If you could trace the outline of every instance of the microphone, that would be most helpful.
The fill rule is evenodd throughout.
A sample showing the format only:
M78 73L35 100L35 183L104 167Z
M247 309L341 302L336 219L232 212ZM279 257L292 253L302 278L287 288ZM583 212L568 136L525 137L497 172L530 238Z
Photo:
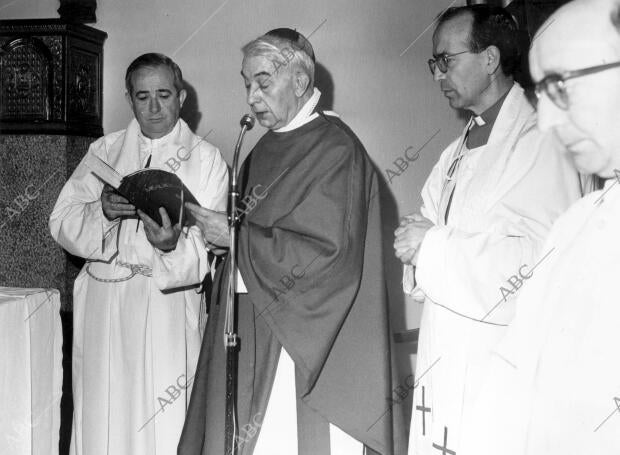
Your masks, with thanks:
M241 119L240 122L240 126L243 127L245 126L245 129L248 131L252 129L255 123L255 118L249 114L245 114Z
M248 131L252 129L255 123L255 118L249 114L244 114L240 121L241 130L236 144L234 149L233 156L232 170L231 179L231 183L236 190L237 176L238 160L243 137L246 131Z
M236 314L235 302L237 267L237 234L239 222L237 215L237 205L239 197L239 190L237 182L237 172L239 155L244 134L254 126L255 120L250 114L245 114L240 121L241 129L234 150L232 167L230 176L228 200L229 242L228 282L227 297L225 312L224 345L226 349L226 377L225 440L225 453L237 453L235 446L238 432L237 423L236 393L238 374L237 366L238 358L238 336L235 324Z

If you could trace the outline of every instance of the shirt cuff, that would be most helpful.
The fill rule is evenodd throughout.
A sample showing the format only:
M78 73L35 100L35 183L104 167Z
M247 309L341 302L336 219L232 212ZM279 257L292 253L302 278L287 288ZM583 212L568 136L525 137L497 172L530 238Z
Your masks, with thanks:
M413 293L416 286L414 267L408 263L403 266L403 273L402 284L404 293L409 294Z
M118 228L121 222L120 216L113 220L108 220L103 212L100 201L96 201L90 209L99 213L101 221L101 231L102 241L101 250L103 255L104 254L112 249L111 248L115 249L116 240L116 236L113 231L118 232Z

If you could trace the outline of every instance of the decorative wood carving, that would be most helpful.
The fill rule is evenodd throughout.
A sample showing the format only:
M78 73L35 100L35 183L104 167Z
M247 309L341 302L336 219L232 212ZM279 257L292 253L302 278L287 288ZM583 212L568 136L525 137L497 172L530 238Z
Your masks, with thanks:
M102 83L103 43L108 34L87 26L65 23L58 19L39 20L10 20L0 22L0 131L4 133L58 133L97 137L102 135Z
M16 120L21 118L36 120L50 120L50 107L52 86L51 82L52 56L46 45L36 38L18 38L9 43L5 48L5 54L0 60L0 74L2 78L2 90L0 94L0 120Z

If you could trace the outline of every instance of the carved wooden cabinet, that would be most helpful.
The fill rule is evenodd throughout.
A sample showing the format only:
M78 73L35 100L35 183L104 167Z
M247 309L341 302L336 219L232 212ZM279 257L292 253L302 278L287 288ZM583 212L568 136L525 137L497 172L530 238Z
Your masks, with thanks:
M73 280L80 266L79 260L65 254L60 246L50 236L47 221L62 187L88 149L89 142L102 135L102 90L103 44L107 34L88 26L67 23L60 19L0 21L0 286L31 287L52 287L60 290L63 309L70 310Z
M59 19L42 19L38 20L9 20L0 22L0 131L5 134L16 133L70 134L94 137L102 135L102 89L103 43L108 34L88 26L64 23Z

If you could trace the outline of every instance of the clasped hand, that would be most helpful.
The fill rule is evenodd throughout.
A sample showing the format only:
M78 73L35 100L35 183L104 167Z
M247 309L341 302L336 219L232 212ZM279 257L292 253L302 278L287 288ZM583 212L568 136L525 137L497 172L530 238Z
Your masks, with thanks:
M404 264L416 265L420 246L428 230L435 225L421 215L416 213L412 215L406 216L401 219L399 227L395 231L395 238L394 245L396 257Z

